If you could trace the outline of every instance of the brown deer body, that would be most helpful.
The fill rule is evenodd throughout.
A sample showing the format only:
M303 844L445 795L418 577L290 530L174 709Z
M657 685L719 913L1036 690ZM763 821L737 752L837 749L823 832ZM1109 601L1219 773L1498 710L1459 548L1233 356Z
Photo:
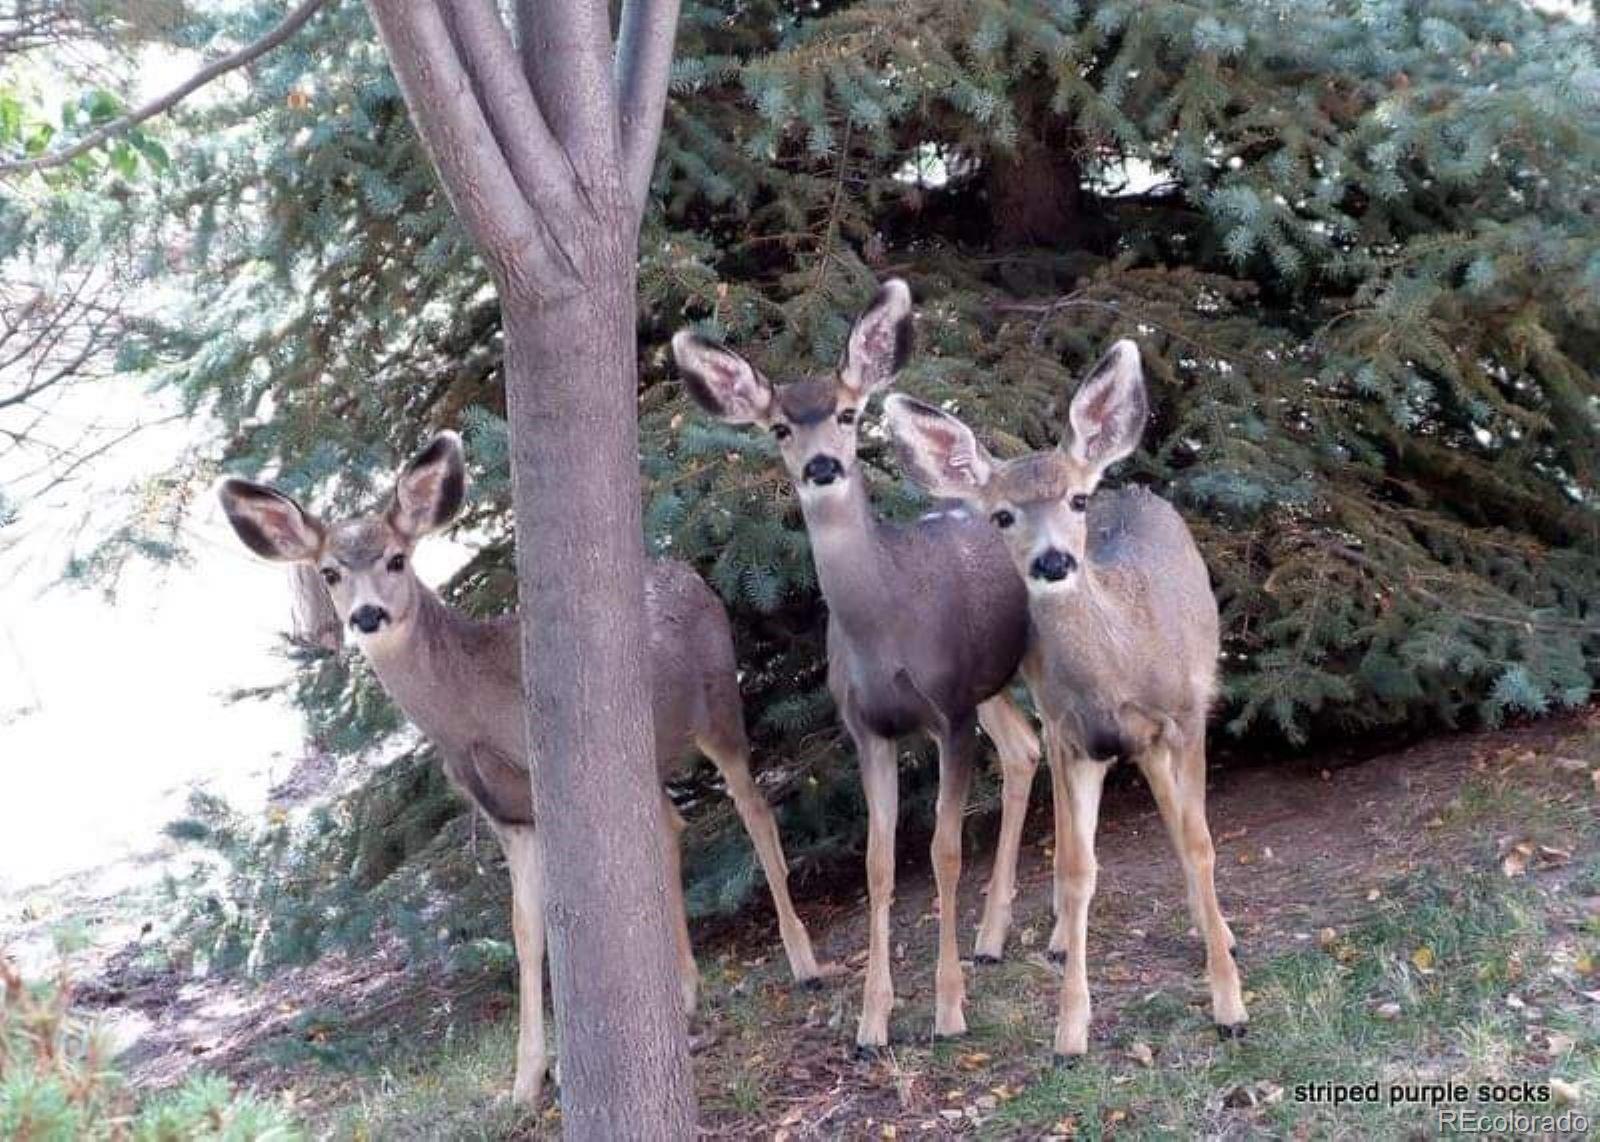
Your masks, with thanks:
M1181 517L1169 504L1140 487L1094 495L1104 470L1136 448L1148 412L1137 349L1127 341L1116 344L1078 390L1070 410L1071 432L1059 449L1004 462L992 459L965 425L949 414L903 397L891 398L888 413L892 433L912 477L935 495L960 498L989 517L1009 548L1013 565L1028 589L1033 637L1023 671L1043 718L1056 812L1057 939L1067 955L1055 1039L1056 1053L1072 1057L1086 1052L1090 1005L1086 969L1087 913L1097 880L1094 840L1106 764L1124 757L1137 763L1149 783L1183 867L1189 904L1205 944L1214 1019L1224 1036L1242 1035L1247 1018L1233 955L1233 937L1221 913L1214 884L1214 851L1205 816L1205 732L1219 656L1219 616L1202 557Z
M939 748L939 794L932 854L940 911L934 1031L942 1036L964 1033L964 991L956 935L962 816L970 785L979 723L996 742L1004 777L1001 834L976 950L980 961L999 958L1010 920L1018 845L1038 755L1038 739L1004 693L1025 652L1027 632L1026 594L1008 567L1005 548L983 521L944 512L902 528L875 518L856 461L857 421L872 393L890 383L911 350L910 294L903 282L889 281L855 325L838 376L775 386L737 354L684 330L673 339L673 351L692 395L703 408L729 423L758 425L772 434L795 483L828 613L829 687L856 747L869 811L867 863L870 906L869 959L856 1046L868 1050L886 1045L893 997L889 950L898 790L896 738L915 732L929 735Z
M486 814L505 852L513 890L513 927L520 970L520 1022L514 1097L521 1103L537 1102L547 1068L542 1001L544 942L543 878L528 773L517 615L480 621L455 612L414 576L409 554L420 537L451 522L462 504L465 484L460 444L454 434L443 433L406 466L385 512L327 525L275 490L241 480L226 480L218 490L229 519L245 545L266 558L307 563L320 569L341 620L348 625L386 691L440 753L448 778ZM646 595L657 761L663 778L673 775L698 749L715 764L754 844L778 913L781 937L795 978L806 983L821 978L805 928L796 915L787 889L787 872L774 816L751 776L731 631L722 603L692 569L678 562L659 562L649 568ZM680 817L663 790L663 850L687 1010L693 1012L698 979L688 935L679 864Z

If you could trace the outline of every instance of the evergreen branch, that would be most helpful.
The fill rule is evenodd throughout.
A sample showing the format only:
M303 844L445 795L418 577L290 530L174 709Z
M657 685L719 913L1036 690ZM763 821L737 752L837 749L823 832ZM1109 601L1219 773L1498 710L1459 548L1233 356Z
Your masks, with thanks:
M1464 607L1459 599L1448 599L1417 583L1413 577L1404 583L1396 585L1396 589L1413 594L1442 612L1489 624L1508 626L1527 631L1569 631L1588 635L1600 633L1600 623L1497 614ZM1367 571L1380 581L1391 581L1390 575L1379 562L1347 545L1310 533L1303 533L1301 537L1314 546ZM1311 628L1309 622L1306 626L1307 633Z
M203 68L178 86L129 113L103 125L76 142L59 150L31 158L0 162L0 175L25 174L59 167L127 132L139 124L166 112L197 90L222 76L247 65L292 38L324 4L327 0L303 0L300 6L292 11L267 34Z
M679 0L626 0L621 15L615 55L615 71L624 177L637 215L642 215L647 199L664 113L679 14Z
M369 0L369 7L421 137L450 198L505 292L532 297L549 296L551 283L570 284L576 277L571 261L549 235L516 182L473 89L471 80L436 3L401 0Z

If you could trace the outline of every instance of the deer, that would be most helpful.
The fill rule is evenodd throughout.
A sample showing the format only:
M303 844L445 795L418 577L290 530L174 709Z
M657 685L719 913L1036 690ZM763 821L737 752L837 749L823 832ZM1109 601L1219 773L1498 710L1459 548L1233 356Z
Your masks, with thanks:
M1184 872L1189 907L1204 943L1214 1022L1223 1039L1244 1036L1247 1020L1234 953L1235 939L1220 909L1214 881L1214 849L1205 814L1206 727L1220 652L1218 610L1203 558L1183 518L1169 503L1140 486L1098 491L1104 472L1137 448L1149 412L1139 352L1132 340L1115 343L1079 386L1069 405L1068 432L1057 449L996 461L957 416L901 394L889 398L885 414L902 466L932 496L959 500L989 520L1009 551L1014 580L1026 585L1033 635L1021 670L1040 712L1056 810L1054 870L1065 959L1054 1040L1055 1055L1069 1061L1086 1054L1090 1011L1086 954L1088 912L1098 877L1094 845L1102 787L1110 762L1131 758L1147 780Z
M537 1104L548 1067L543 1018L544 877L561 871L544 869L533 810L516 612L481 621L453 610L415 574L411 557L420 539L447 527L463 508L466 486L465 454L457 434L443 430L403 466L383 507L330 525L273 487L229 477L217 489L226 517L240 540L259 557L317 569L336 609L388 695L438 751L448 780L486 817L504 852L512 886L513 936L519 967L519 1032L512 1100L523 1105ZM830 973L817 963L806 928L795 912L787 884L787 868L774 815L752 776L730 623L722 603L700 576L683 562L661 560L647 569L648 662L658 770L663 780L678 773L696 749L716 766L754 847L777 912L780 937L796 982L815 987ZM682 890L679 842L683 819L664 789L661 797L662 849L685 1011L693 1016L699 986Z
M986 523L961 512L932 514L903 527L874 515L856 452L861 416L873 394L891 384L912 353L911 291L902 280L887 280L855 323L834 374L775 384L737 353L686 328L674 334L671 350L692 400L713 417L769 433L796 491L827 611L828 686L858 758L869 818L866 860L870 917L868 961L855 1050L864 1058L886 1046L893 995L890 948L898 806L897 739L916 732L934 740L939 756L939 788L931 852L939 905L934 1034L945 1038L965 1033L965 991L956 930L962 851L962 818L971 783L980 724L997 746L1002 777L1002 823L975 950L978 963L999 961L1010 924L1018 849L1039 752L1038 738L1006 693L1024 654L1028 631L1026 593L1010 570L1005 548Z

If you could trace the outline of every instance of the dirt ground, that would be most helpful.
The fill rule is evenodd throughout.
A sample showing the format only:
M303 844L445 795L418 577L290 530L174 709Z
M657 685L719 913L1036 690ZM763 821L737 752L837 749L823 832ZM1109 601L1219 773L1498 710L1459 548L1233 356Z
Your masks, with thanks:
M798 901L821 955L849 970L819 993L790 987L769 909L695 933L706 986L697 1031L703 1131L709 1137L1110 1136L1134 1126L1108 1109L1092 1123L1057 1114L1044 1100L1053 1078L1049 1049L1056 969L1044 956L1051 918L1047 780L1040 774L1024 849L1012 933L1002 965L967 966L969 1037L950 1043L930 1042L935 915L925 852L902 852L895 915L895 1006L891 1048L875 1060L857 1061L851 1048L866 946L863 896ZM1211 774L1209 816L1217 849L1218 890L1240 944L1249 1003L1255 966L1328 947L1383 909L1392 884L1473 864L1565 894L1573 929L1600 916L1600 889L1573 881L1597 851L1594 809L1600 787L1600 708L1513 728L1440 737L1359 763L1323 758L1220 768ZM515 999L502 972L468 982L416 979L397 944L284 972L259 983L189 979L153 961L136 936L78 983L77 998L137 1041L121 1061L137 1084L168 1086L199 1067L293 1100L319 1131L341 1136L422 1136L452 1132L447 1125L340 1113L337 1108L405 1092L462 1041L495 1027L503 1040ZM1179 868L1148 792L1131 768L1122 767L1108 783L1099 838L1100 880L1090 924L1091 1052L1137 1069L1153 1056L1210 1068L1224 1045L1197 1046L1210 1027L1199 950L1184 904ZM969 827L962 897L963 945L970 950L989 866L993 821ZM1277 1133L1255 1107L1260 1091L1218 1094L1216 1136ZM502 1105L483 1133L543 1134L559 1120L557 1110L519 1117ZM1154 1095L1142 1105L1147 1127L1160 1124ZM1108 1071L1096 1079L1114 1101L1119 1078Z

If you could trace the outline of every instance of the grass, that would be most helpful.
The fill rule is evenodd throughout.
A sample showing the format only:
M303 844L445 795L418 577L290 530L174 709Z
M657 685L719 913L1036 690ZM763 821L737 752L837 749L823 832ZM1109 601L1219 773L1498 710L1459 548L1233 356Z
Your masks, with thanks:
M1052 1132L1078 1137L1245 1134L1362 1138L1401 1137L1437 1130L1437 1119L1427 1104L1387 1098L1392 1087L1457 1082L1471 1087L1468 1103L1483 1111L1558 1109L1550 1100L1476 1098L1478 1084L1565 1079L1591 1091L1600 1089L1600 1033L1552 973L1543 899L1539 889L1486 870L1458 876L1433 872L1386 888L1377 914L1329 944L1278 956L1246 973L1253 996L1251 1036L1241 1044L1218 1044L1201 1018L1167 997L1155 996L1122 1012L1116 1043L1100 1047L1073 1070L1048 1073L1004 1105L981 1132L995 1138ZM1374 1082L1384 1097L1376 1104L1335 1106L1314 1097L1317 1084ZM1146 1068L1127 1053L1136 1040L1156 1049L1155 1065Z
M538 1128L541 1116L514 1108L508 1097L509 1078L513 1071L516 1024L504 1021L389 1066L361 1088L356 1099L336 1111L322 1129L334 1137L359 1142L382 1140L499 1139Z
M1245 967L1253 1022L1247 1040L1222 1044L1213 1032L1200 988L1159 987L1121 1007L1085 1059L1069 1070L1047 1065L1051 991L1037 965L1017 960L988 969L974 985L974 1016L965 1039L900 1047L878 1073L885 1110L851 1123L873 1137L913 1137L928 1122L935 1137L958 1133L990 1138L1310 1137L1364 1139L1435 1134L1438 1113L1425 1102L1388 1099L1391 1088L1455 1082L1470 1087L1464 1106L1483 1112L1561 1112L1558 1099L1478 1098L1478 1084L1570 1082L1585 1094L1577 1109L1600 1118L1600 1027L1569 966L1580 954L1600 963L1600 931L1558 918L1548 889L1529 879L1508 880L1492 862L1472 868L1428 871L1387 883L1369 916L1323 947L1314 943ZM512 1053L512 1027L504 1023L388 1073L330 1123L336 1138L494 1138L553 1130L555 1117L519 1116L503 1099ZM701 1106L708 1120L770 1123L781 1119L784 1018L773 1015L771 990L715 964L706 973L710 1016L725 1037L769 1042L765 1052L701 1060ZM1375 1082L1383 1096L1378 1103L1335 1105L1314 1095L1317 1085ZM1141 1043L1152 1051L1151 1066L1139 1061Z
M894 1015L895 1046L877 1063L855 1063L847 1051L859 1001L859 980L804 994L789 986L781 955L756 962L702 948L702 1027L716 1040L695 1058L702 1122L717 1136L777 1138L1292 1138L1368 1139L1436 1136L1441 1124L1427 1093L1445 1083L1466 1088L1438 1094L1451 1108L1489 1114L1579 1112L1600 1121L1600 837L1589 773L1566 775L1525 759L1513 764L1474 764L1432 809L1394 802L1401 839L1391 851L1350 848L1336 872L1274 887L1278 920L1246 944L1243 974L1252 1023L1243 1042L1218 1041L1182 903L1146 926L1148 941L1119 943L1109 899L1091 931L1096 1008L1089 1055L1069 1070L1049 1061L1057 974L1041 956L1043 926L999 965L968 969L968 1035L953 1042L926 1039L933 924L901 920L908 948L895 967L903 1005ZM518 1114L504 1097L511 1073L514 1024L507 1018L410 1054L375 1074L341 1077L342 1104L324 1112L317 1133L339 1139L543 1137L558 1132L557 1112ZM1375 1084L1378 1100L1335 1104L1327 1087ZM1525 866L1509 876L1505 857L1516 844L1532 846ZM1336 914L1340 928L1316 929Z

